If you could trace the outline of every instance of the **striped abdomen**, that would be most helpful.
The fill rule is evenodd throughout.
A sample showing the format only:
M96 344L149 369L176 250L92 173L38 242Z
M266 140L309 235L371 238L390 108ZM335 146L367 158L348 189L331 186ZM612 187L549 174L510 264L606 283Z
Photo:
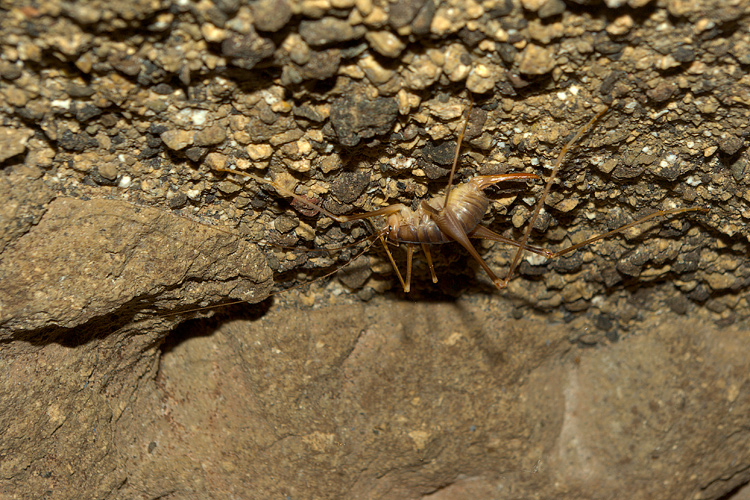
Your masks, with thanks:
M428 202L424 200L416 212L404 206L400 212L389 216L388 223L392 229L388 234L389 239L395 242L404 243L441 244L455 241L440 229L439 218L454 217L465 233L470 233L479 223L489 207L489 201L482 191L481 178L475 178L467 183L455 186L450 195L449 206L443 207L445 197L438 197Z

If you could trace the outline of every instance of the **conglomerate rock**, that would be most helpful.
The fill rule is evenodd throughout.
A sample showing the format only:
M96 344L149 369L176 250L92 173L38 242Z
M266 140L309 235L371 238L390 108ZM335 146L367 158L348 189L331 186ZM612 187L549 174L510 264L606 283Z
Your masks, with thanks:
M750 479L747 339L748 321L750 178L747 147L750 95L749 2L712 0L606 0L602 2L547 0L282 0L174 2L155 0L51 2L7 2L0 7L0 320L3 368L0 387L0 495L4 498L645 498L725 498ZM446 188L458 137L467 122L456 182L480 175L526 170L546 180L561 149L603 103L611 108L569 153L531 234L531 244L558 250L657 210L692 206L708 210L650 222L552 261L528 254L507 289L497 292L476 262L455 244L432 250L439 283L433 284L424 258L415 256L411 293L404 294L385 253L371 236L383 221L340 224L320 215L310 202L335 214L353 214L397 203L413 207ZM520 239L544 186L541 182L494 188L484 223L507 238ZM503 277L516 250L480 243L482 258ZM225 172L227 168L263 176L308 201L286 200L271 186ZM335 280L306 283L346 265ZM402 249L392 248L398 266L406 264Z

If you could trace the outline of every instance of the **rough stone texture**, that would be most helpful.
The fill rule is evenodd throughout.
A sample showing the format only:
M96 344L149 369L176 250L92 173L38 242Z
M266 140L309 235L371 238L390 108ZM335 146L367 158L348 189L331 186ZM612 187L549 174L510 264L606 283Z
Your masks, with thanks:
M381 98L373 99L354 88L352 88L346 97L338 99L332 103L331 116L331 124L335 130L339 140L344 146L356 146L362 138L369 138L376 134L380 135L390 130L397 116L397 104L393 98Z
M748 2L696 0L586 2L585 10L559 1L389 1L182 2L142 0L71 2L7 3L0 18L0 353L0 498L623 498L725 498L749 479L747 372L750 182L747 142L750 104ZM304 202L283 200L273 187L221 171L228 167L262 176L335 213L357 213L399 202L412 207L445 188L454 145L470 101L466 88L476 92L457 171L458 183L475 175L524 170L546 178L562 147L603 102L612 107L568 155L532 235L533 245L561 249L661 208L700 206L710 212L654 221L551 262L528 255L507 290L498 293L475 262L454 244L432 250L439 282L435 285L419 251L407 301L383 250L365 250L374 223L333 223ZM543 182L493 188L485 223L509 238L520 239ZM515 252L498 244L479 246L482 257L502 276ZM273 302L225 308L219 321L201 307L238 300L255 303L269 295L271 267L277 287ZM302 291L300 285L363 255L346 268L343 278ZM403 270L404 249L391 249Z
M2 162L25 151L28 139L33 133L33 131L21 129L12 129L0 128L0 162Z
M552 498L617 499L627 490L629 498L713 498L747 480L747 413L750 409L746 374L750 364L745 355L746 331L702 323L695 325L672 314L646 321L627 341L603 344L597 349L570 349L582 323L548 323L539 318L514 320L492 309L488 300L479 305L464 301L427 304L380 299L369 305L334 306L306 313L307 323L290 321L289 310L273 309L258 320L234 320L203 333L180 331L166 347L156 379L148 379L124 410L114 440L122 443L128 481L117 494L124 499L139 494L155 499L169 491L176 496L263 498ZM707 424L706 417L722 419L722 429ZM721 388L705 384L705 380L723 380Z
M141 308L170 309L169 304L186 304L227 297L257 302L266 298L270 277L265 261L256 247L219 230L183 219L176 225L169 214L149 207L138 207L122 201L100 199L85 201L69 198L59 198L50 203L44 216L37 225L5 251L0 266L0 339L20 338L22 332L31 337L50 328L69 329L116 312L120 314L141 312ZM171 241L185 242L186 246L180 251Z

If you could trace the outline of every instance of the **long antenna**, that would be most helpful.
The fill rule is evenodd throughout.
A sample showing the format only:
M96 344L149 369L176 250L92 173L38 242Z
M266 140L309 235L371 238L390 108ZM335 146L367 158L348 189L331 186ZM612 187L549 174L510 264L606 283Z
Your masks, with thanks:
M448 206L449 198L453 186L453 182L458 160L460 154L460 150L467 127L469 119L474 103L473 98L470 93L470 101L463 127L459 135L454 156L454 160L452 166L447 187L445 193L445 201L443 207Z

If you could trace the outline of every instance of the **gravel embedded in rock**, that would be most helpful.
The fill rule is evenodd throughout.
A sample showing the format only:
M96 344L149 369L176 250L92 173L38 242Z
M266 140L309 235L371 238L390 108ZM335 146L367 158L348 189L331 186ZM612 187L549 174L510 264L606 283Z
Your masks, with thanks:
M364 138L368 138L389 132L397 117L398 111L398 104L394 98L378 97L373 100L358 92L353 92L333 101L330 118L333 127L341 143L346 146L355 146Z
M261 61L272 55L276 47L271 40L260 36L252 29L250 32L244 35L233 35L222 42L221 47L222 53L225 57L229 58L232 64L244 69L252 69Z
M59 138L57 143L63 148L70 151L78 151L76 152L84 151L87 147L91 147L95 141L84 132L75 133L70 130L65 130Z
M644 265L650 260L650 256L645 248L639 247L621 256L616 265L617 270L623 274L633 277L638 277L641 273Z
M332 155L328 155L324 157L319 159L317 166L322 172L326 174L339 169L343 167L343 163L340 156L337 153Z
M618 54L624 50L625 44L617 43L611 40L607 35L602 33L595 36L594 41L594 49L598 52L605 55L611 55Z
M720 140L719 145L720 149L725 155L732 156L736 154L744 145L744 140L734 135L728 135L727 137Z
M15 87L9 87L5 92L6 102L11 105L15 107L22 108L27 104L29 96L28 93L19 88Z
M159 95L170 95L174 90L171 85L170 85L166 83L159 83L151 88L151 90L155 93Z
M521 59L519 65L519 72L530 75L542 75L550 72L556 65L553 53L550 49L544 48L530 43L524 50L521 55Z
M273 224L274 229L283 234L291 231L298 227L300 223L298 219L283 215L274 219Z
M437 10L437 3L433 1L427 1L419 11L412 21L410 26L412 35L428 35L431 31L432 23Z
M478 94L484 94L494 89L498 79L496 73L492 68L480 63L475 66L469 73L466 82L466 87L472 92Z
M417 15L420 10L424 7L426 3L431 3L431 0L397 0L397 1L389 5L389 14L388 21L391 26L396 29L407 25L411 23Z
M198 146L207 146L219 144L226 139L226 128L217 124L206 128L206 129L197 131L195 134L194 143Z
M425 89L434 83L439 77L441 73L441 69L432 60L427 54L420 54L414 58L408 67L404 76L404 82L407 88L417 90Z
M471 58L467 50L463 45L457 44L451 44L445 52L445 62L443 66L444 71L452 82L460 81L467 78L471 70Z
M365 263L360 263L356 262L337 273L337 277L344 285L353 290L357 290L363 287L368 278L372 275L372 270L370 266Z
M287 0L257 0L250 3L250 9L253 15L253 21L255 26L259 31L272 32L278 31L288 23L292 16L292 10Z
M300 69L300 76L305 79L322 80L334 76L338 70L342 58L340 49L333 49L323 50L325 51L311 51L308 62Z
M325 17L318 20L304 20L300 22L299 29L299 33L303 40L311 46L316 47L332 44L333 43L344 42L363 37L367 29L363 26L356 26L352 27L347 21L331 17Z
M0 127L0 163L6 160L22 153L26 150L26 145L30 137L33 137L33 131L25 128L15 129L17 128Z
M292 111L294 116L298 117L305 118L314 122L322 122L326 119L320 112L309 105L304 104L302 105L293 107Z
M113 182L117 178L118 174L117 167L112 163L104 163L97 168L99 175L108 180Z
M227 156L220 153L215 152L211 152L206 155L205 163L212 169L217 170L226 168L227 162Z
M170 149L177 151L183 149L188 146L193 144L194 138L194 134L192 131L182 130L169 130L162 133L160 136L165 145Z
M93 89L89 86L85 85L77 85L73 84L68 86L66 90L69 96L76 98L91 97L95 93Z
M268 144L249 144L245 149L251 159L255 161L262 160L270 158L273 153L273 148Z
M658 84L655 88L646 92L647 96L656 102L663 102L671 99L678 90L674 85L670 82L665 81Z
M537 11L551 0L521 0L521 4L523 8L533 12Z
M207 148L197 147L191 147L185 150L185 156L192 161L196 162L200 161L207 152Z
M386 69L380 64L377 59L372 56L364 56L359 62L358 67L362 69L369 81L376 85L382 85L392 79L395 74L394 70Z
M556 16L563 13L566 9L566 5L563 0L549 0L539 7L538 13L539 17L543 19L551 17Z
M376 32L368 32L365 36L366 39L372 47L374 49L383 56L394 58L398 56L405 47L405 44L394 34L388 31L378 31Z
M612 176L616 179L621 181L625 181L638 178L643 174L645 168L643 163L637 161L637 158L631 158L630 162L626 157L625 160L619 162L612 172Z
M218 183L218 189L223 193L231 195L237 193L243 188L235 182L229 181L222 181Z
M723 273L710 273L706 274L706 279L708 284L710 288L717 291L729 289L734 286L738 279L733 274L727 273L721 272Z
M186 194L182 192L177 192L167 197L168 206L172 209L177 209L183 207L187 202L188 198Z
M514 0L498 0L492 8L488 12L489 16L494 19L504 17L513 12L514 6Z
M348 204L352 203L358 199L362 194L369 184L370 180L370 176L366 174L355 172L344 172L339 174L334 182L331 186L331 191L337 199L343 203Z
M453 141L448 141L437 144L433 142L428 142L422 149L422 154L426 160L439 165L448 166L452 165L455 152L456 143Z
M114 54L110 57L109 61L115 69L129 76L135 76L139 74L141 70L141 62L139 58L120 55L122 54Z
M89 104L85 104L79 107L76 112L76 119L80 122L86 122L102 114L102 110L93 105Z
M1 77L7 80L15 80L19 78L22 74L22 70L20 66L16 64L11 63L7 61L0 61L0 77Z

